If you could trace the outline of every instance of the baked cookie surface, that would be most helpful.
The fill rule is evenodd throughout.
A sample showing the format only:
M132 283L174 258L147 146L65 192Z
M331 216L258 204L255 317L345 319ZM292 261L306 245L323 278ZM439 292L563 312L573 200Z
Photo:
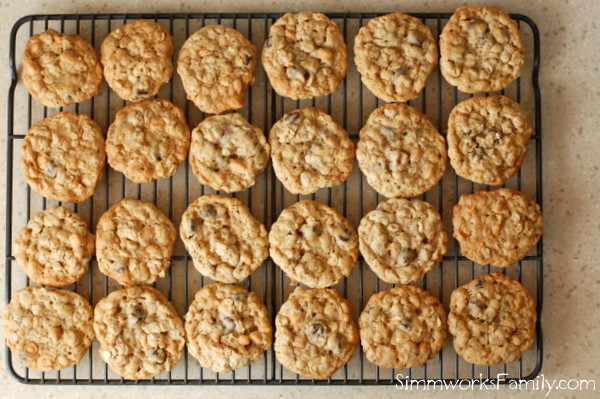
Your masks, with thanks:
M448 239L440 214L429 203L416 199L411 200L401 199L390 199L379 204L376 209L368 213L362 218L358 228L360 252L371 269L383 280L389 283L407 284L416 281L421 278L439 262L443 259Z
M437 131L426 116L416 109L408 105L394 103L384 105L374 110L369 116L359 134L356 155L359 166L371 187L381 194L391 198L408 198L424 193L437 184L445 172L447 153L444 139Z
M309 200L303 200L283 210L269 232L269 245L270 255L273 260L288 276L291 280L300 282L312 288L318 288L327 287L335 284L351 274L358 257L358 235L350 222L332 208L320 202Z
M343 128L334 121L332 117L318 108L308 107L286 113L283 117L274 124L270 131L269 140L274 171L287 190L294 194L311 194L321 188L334 186L343 183L349 176L352 171L355 153L355 147L348 134Z
M201 274L222 283L236 283L242 281L257 269L268 256L268 240L266 228L253 216L248 208L240 200L215 194L202 196L190 204L182 216L180 228L180 236L193 260L194 265Z
M46 197L65 202L81 202L92 196L102 175L106 159L104 138L100 128L95 122L86 115L69 112L62 112L50 116L35 124L27 132L21 152L21 164L26 179L31 188Z
M177 364L181 357L185 340L184 326L176 311L161 291L146 286L124 288L114 291L99 301L94 310L94 330L100 343L99 352L101 357L115 373L127 379L135 380L151 378L171 369Z
M267 310L255 293L250 292L239 286L216 283L203 287L198 291L185 316L186 345L191 355L198 359L202 367L210 368L216 372L225 372L241 368L257 360L271 344L273 331L269 321Z
M193 172L198 178L201 184L208 185L215 190L222 190L228 193L242 191L254 185L257 176L263 172L269 159L270 147L265 138L261 129L252 125L241 115L236 112L223 115L217 115L206 118L192 131L192 136L189 155L189 161Z
M272 87L281 96L297 99L311 98L326 95L335 92L347 73L347 50L343 34L337 24L323 14L304 11L297 13L286 13L272 25L262 51L262 62Z
M41 371L57 370L74 365L87 353L94 337L92 308L85 298L75 292L64 290L52 290L40 287L28 287L15 292L4 311L3 326L7 344L11 351L30 369Z
M543 220L540 206L534 201L523 193L507 188L501 188L493 191L480 190L473 194L461 195L458 203L453 207L453 216L454 236L460 244L461 253L471 260L483 265L489 264L499 267L507 267L526 256L528 252L540 239L543 229Z
M373 94L385 101L392 102L398 101L403 102L416 98L425 86L427 78L438 62L438 52L435 38L429 28L424 25L419 19L402 13L396 12L371 19L366 25L359 30L354 42L354 60L361 75L361 80Z
M458 175L480 184L501 185L519 170L527 154L528 142L533 130L529 122L526 111L515 101L505 96L500 95L487 97L474 97L457 104L452 110L449 117L447 134L448 146L448 155L452 166Z
M303 376L318 379L326 379L350 360L359 341L358 330L352 317L349 302L333 289L321 288L307 290L297 287L281 307L275 319L276 328L274 349L278 361L287 369Z
M367 358L371 362L381 367L388 368L404 369L424 364L442 349L446 336L447 323L445 310L439 300L423 289L412 285L401 285L391 289L372 295L361 314L359 320L361 344Z
M221 25L209 25L202 28L190 36L183 45L179 53L177 71L181 77L188 98L203 112L214 114L219 114L225 111L242 108L246 97L247 88L254 83L254 71L258 57L256 47L238 31Z
M137 103L131 104L118 111L107 132L106 149L108 162L112 168L122 173L129 179L136 183L147 183L160 178L166 178L172 176L186 159L191 139L191 134L183 112L179 107L169 101L161 99L155 99Z
M516 361L533 343L537 317L534 300L529 292L517 281L501 273L501 272L484 275L458 288L452 292L450 299L450 311L448 317L449 332L453 335L453 344L456 352L468 362L483 365L492 365Z
M61 34L51 29L33 36L28 40L25 46L21 76L25 87L34 98L45 106L57 108L85 101L91 98L99 92L102 81L102 69L95 50L90 43L78 35L71 35Z
M502 90L521 75L525 57L524 46L518 25L506 12L497 7L486 7L476 6L458 8L444 27L440 37L440 70L445 79L452 85L464 92L470 93L493 92Z
M100 56L103 67L104 76L109 86L124 100L136 102L154 97L160 90L162 86L170 80L173 73L172 57L173 53L173 38L165 27L157 22L141 19L126 24L112 31L103 41L100 50Z
M125 198L114 205L101 216L97 224L96 232L97 236L96 247L98 266L101 272L116 280L123 285L129 286L141 284L151 284L165 275L171 265L171 256L177 233L173 223L155 205L132 198Z
M61 206L55 206L38 213L31 218L27 224L18 234L13 247L16 260L25 271L29 278L39 284L54 287L65 286L79 280L88 270L90 261L94 253L95 239L94 235L89 232L87 224L80 216Z

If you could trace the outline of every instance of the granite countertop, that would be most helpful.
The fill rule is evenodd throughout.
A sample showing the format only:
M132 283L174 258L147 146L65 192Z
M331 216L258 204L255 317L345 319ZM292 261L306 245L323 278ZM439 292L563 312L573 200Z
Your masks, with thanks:
M305 0L301 6L284 0L255 1L209 0L190 1L132 0L127 2L112 0L97 2L78 0L60 2L24 0L0 2L0 10L4 16L0 43L2 87L8 88L10 75L7 66L9 36L12 25L19 17L29 14L112 12L201 12L298 11L303 9L315 11L399 11L425 12L430 11L452 12L458 5L497 4L510 12L528 15L536 22L540 30L542 43L540 83L543 101L542 110L543 145L544 241L544 306L543 310L544 350L542 376L537 380L539 389L544 382L544 392L533 389L533 384L518 391L507 387L483 393L476 389L433 390L415 389L398 392L392 386L380 387L151 387L134 386L120 387L82 387L28 386L17 383L8 374L4 366L0 367L0 385L4 398L123 397L133 399L166 394L173 398L234 396L238 397L297 398L309 396L313 398L381 396L430 397L504 397L517 394L521 397L540 397L549 391L548 385L569 382L572 388L577 380L597 380L594 384L600 384L597 367L600 350L600 314L596 311L600 306L600 268L597 242L600 238L600 198L598 192L600 179L598 149L600 145L600 41L600 2L577 0L531 0L463 1L381 0L374 6L361 1ZM549 395L556 397L598 397L590 385L582 391L566 390L557 392L555 385ZM0 121L6 124L7 92L0 96ZM0 134L0 157L5 157L6 134ZM4 272L0 276L2 307L4 303ZM0 185L4 191L6 181L5 173L0 173ZM0 210L5 211L5 199L2 195ZM4 365L5 352L1 350L0 363Z

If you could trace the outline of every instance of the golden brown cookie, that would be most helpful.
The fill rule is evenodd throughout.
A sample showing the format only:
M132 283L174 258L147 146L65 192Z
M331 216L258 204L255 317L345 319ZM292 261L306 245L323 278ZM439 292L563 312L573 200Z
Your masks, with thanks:
M501 185L519 170L527 154L528 142L533 130L529 122L526 111L515 101L505 96L500 95L487 97L474 97L457 104L449 114L447 135L450 163L458 175L480 184Z
M435 38L428 27L423 24L419 19L399 12L373 18L359 30L354 42L355 63L365 86L378 97L389 102L399 101L403 102L416 98L425 86L427 78L438 62L438 52Z
M265 138L261 129L252 125L241 115L237 113L230 113L222 115L217 115L206 118L193 130L189 154L189 161L193 172L198 178L201 184L208 185L215 190L222 190L228 193L242 191L254 185L256 177L263 172L269 159L270 147Z
M499 267L507 267L526 256L527 252L539 241L543 230L543 220L540 206L530 198L521 192L507 188L503 188L491 191L480 190L473 194L461 195L458 203L453 207L453 216L454 236L460 244L461 253L468 258L482 265L490 264Z
M310 98L326 95L335 91L346 75L347 69L347 50L343 34L337 24L323 14L306 11L296 13L286 13L272 25L262 51L262 62L272 87L281 96L297 99Z
M74 292L65 290L52 290L40 287L28 287L15 292L4 311L3 326L7 345L14 354L30 369L42 371L56 370L75 365L87 352L92 343L94 333L92 324L93 318L92 308L86 299Z
M173 73L172 57L173 53L173 38L165 27L157 22L141 19L126 24L112 31L103 41L100 50L100 54L104 76L109 86L124 100L136 102L152 98L159 92L162 86L170 80Z
M106 144L107 159L112 168L122 173L135 183L146 183L161 178L166 178L172 176L186 159L191 139L191 135L183 111L169 100L155 99L129 105L118 111L113 122L108 129Z
M359 320L360 335L362 348L368 360L380 367L389 368L404 369L424 364L442 349L446 336L446 313L439 300L423 289L412 285L403 285L372 295L361 314Z
M476 7L459 7L445 26L440 36L440 69L443 76L450 84L467 93L493 92L502 90L521 75L525 57L524 47L520 31L516 22L504 11L497 7Z
M35 124L27 132L21 152L21 164L25 177L31 188L42 195L59 201L72 202L81 202L92 196L102 175L105 164L106 158L104 137L99 126L86 115L69 112L62 112L50 116Z
M449 332L453 335L453 342L456 352L468 362L483 365L492 365L512 362L518 360L521 356L533 343L537 316L534 299L528 291L517 281L499 272L498 272L484 275L454 290L450 298L450 311L448 317Z
M44 32L34 35L27 41L24 52L21 77L26 88L33 97L45 106L57 108L88 100L98 93L102 80L102 69L95 50L90 43L78 35L71 35L61 34L50 28Z
M188 98L203 112L215 114L219 114L225 111L238 109L243 107L246 95L247 88L255 82L253 74L257 61L257 51L255 46L236 30L220 25L209 25L202 28L190 36L183 45L179 53L177 71L181 77Z
M444 138L440 135L426 116L416 109L408 105L395 103L381 106L372 112L360 132L356 155L359 166L371 187L387 197L398 198L408 198L424 193L437 184L445 172L447 155Z
M127 379L135 380L151 378L171 369L177 364L181 357L185 340L184 326L176 311L163 293L149 286L123 288L115 291L99 301L94 310L94 330L100 343L99 352L101 357L115 373Z
M276 328L274 349L278 361L287 369L303 376L318 379L326 379L350 360L359 341L358 330L352 316L349 302L333 289L321 288L307 290L297 287L280 308L275 320Z
M18 234L14 244L14 252L16 260L25 271L30 279L39 284L55 287L65 286L77 281L87 272L90 261L94 253L95 239L94 235L89 232L86 222L78 215L63 206L54 206L34 215L27 224Z
M267 310L255 293L250 292L239 286L216 283L204 287L198 290L185 316L186 345L191 355L198 359L202 367L209 368L216 372L225 372L241 368L257 360L271 344L273 331L269 321Z

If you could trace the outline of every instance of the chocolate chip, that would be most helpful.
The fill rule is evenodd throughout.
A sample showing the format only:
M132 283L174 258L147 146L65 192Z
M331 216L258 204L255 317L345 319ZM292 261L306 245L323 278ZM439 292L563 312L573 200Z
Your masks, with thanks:
M134 306L131 315L137 323L139 323L144 322L147 316L147 314L142 304L140 303L139 303Z
M409 30L407 36L407 42L412 45L421 47L423 43L424 43L426 39L425 35L420 32L421 31L413 30Z
M484 152L482 148L479 144L476 144L471 151L470 154L471 159L475 159L482 158L484 154Z
M235 294L231 296L231 299L234 301L243 301L247 300L247 294L239 293L241 294Z
M318 323L312 323L314 324L310 324L307 328L307 334L311 336L316 337L321 335L325 333L325 328L322 324Z
M182 221L184 234L188 237L192 237L195 233L196 223L193 218L187 218Z
M162 157L159 153L155 151L155 152L152 153L152 156L154 160L158 161L162 161L163 158Z
M351 238L352 234L350 230L348 228L344 227L343 230L343 234L339 234L338 237L341 241L345 242L349 242Z
M298 66L294 66L287 69L286 72L287 77L292 80L296 80L301 82L303 83L307 83L310 77L310 72L307 71L303 68Z
M44 169L44 173L51 178L55 178L57 175L57 166L53 161L49 161Z
M300 112L296 111L289 113L285 115L284 122L287 124L297 124L299 121L300 116Z
M135 97L139 97L144 96L148 94L148 91L146 90L136 90L135 93Z
M157 364L162 364L166 361L167 357L165 350L158 348L159 349L155 349L152 353L152 361Z
M228 333L234 329L235 327L235 320L229 317L224 317L220 320L224 331L224 333Z
M246 56L244 60L244 66L249 66L251 62L254 59L250 56Z
M417 256L417 252L415 249L409 248L402 248L398 256L398 262L401 266L405 266L410 264L410 263L414 261Z
M201 214L202 217L206 219L213 218L217 215L217 211L214 205L210 204L206 204L203 208Z

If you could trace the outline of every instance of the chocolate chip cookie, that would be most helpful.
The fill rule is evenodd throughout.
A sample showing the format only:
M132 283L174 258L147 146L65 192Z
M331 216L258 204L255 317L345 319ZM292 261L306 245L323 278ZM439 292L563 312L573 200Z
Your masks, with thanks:
M453 291L450 298L450 310L448 318L449 331L453 336L453 342L456 352L468 362L481 365L492 365L512 362L518 360L521 356L533 343L537 316L534 300L529 292L517 281L499 272L498 272L481 276Z
M40 287L28 287L15 292L4 311L3 325L6 342L12 353L18 357L30 369L41 371L57 370L74 365L85 355L92 343L94 333L92 324L93 316L92 308L85 298L78 294L71 291L61 290L53 290Z
M343 34L337 24L323 14L303 11L298 13L286 13L272 25L262 51L262 62L272 87L281 96L297 99L312 98L329 94L335 91L347 73L347 50Z
M242 281L258 268L268 256L268 240L266 228L253 216L248 208L238 199L212 194L202 196L190 204L182 216L180 228L180 236L193 260L194 265L200 273L217 281L225 283L234 283Z
M239 286L216 283L203 287L198 291L185 316L186 345L191 355L198 359L202 367L210 368L216 372L225 372L238 369L247 365L258 359L272 343L272 328L269 322L267 310L255 293L250 292Z
M378 97L389 102L399 101L403 102L416 98L425 86L427 78L438 62L438 52L435 38L429 28L416 18L399 12L396 12L371 19L368 23L359 30L354 42L355 63L365 86Z
M507 188L503 188L491 191L480 190L473 194L461 195L458 203L453 207L453 216L454 236L460 244L462 254L468 258L482 265L490 264L499 267L507 267L526 256L531 247L539 241L543 230L543 220L540 206L530 198L521 192Z
M285 368L302 376L318 379L326 379L350 360L359 341L358 329L352 317L349 302L333 289L321 288L307 290L297 287L280 308L275 320L276 328L274 349L277 359Z
M99 352L101 357L115 373L127 379L135 380L151 378L171 369L177 364L181 357L185 340L184 326L173 306L160 291L147 286L125 288L114 291L99 301L94 310L94 330L100 343Z

